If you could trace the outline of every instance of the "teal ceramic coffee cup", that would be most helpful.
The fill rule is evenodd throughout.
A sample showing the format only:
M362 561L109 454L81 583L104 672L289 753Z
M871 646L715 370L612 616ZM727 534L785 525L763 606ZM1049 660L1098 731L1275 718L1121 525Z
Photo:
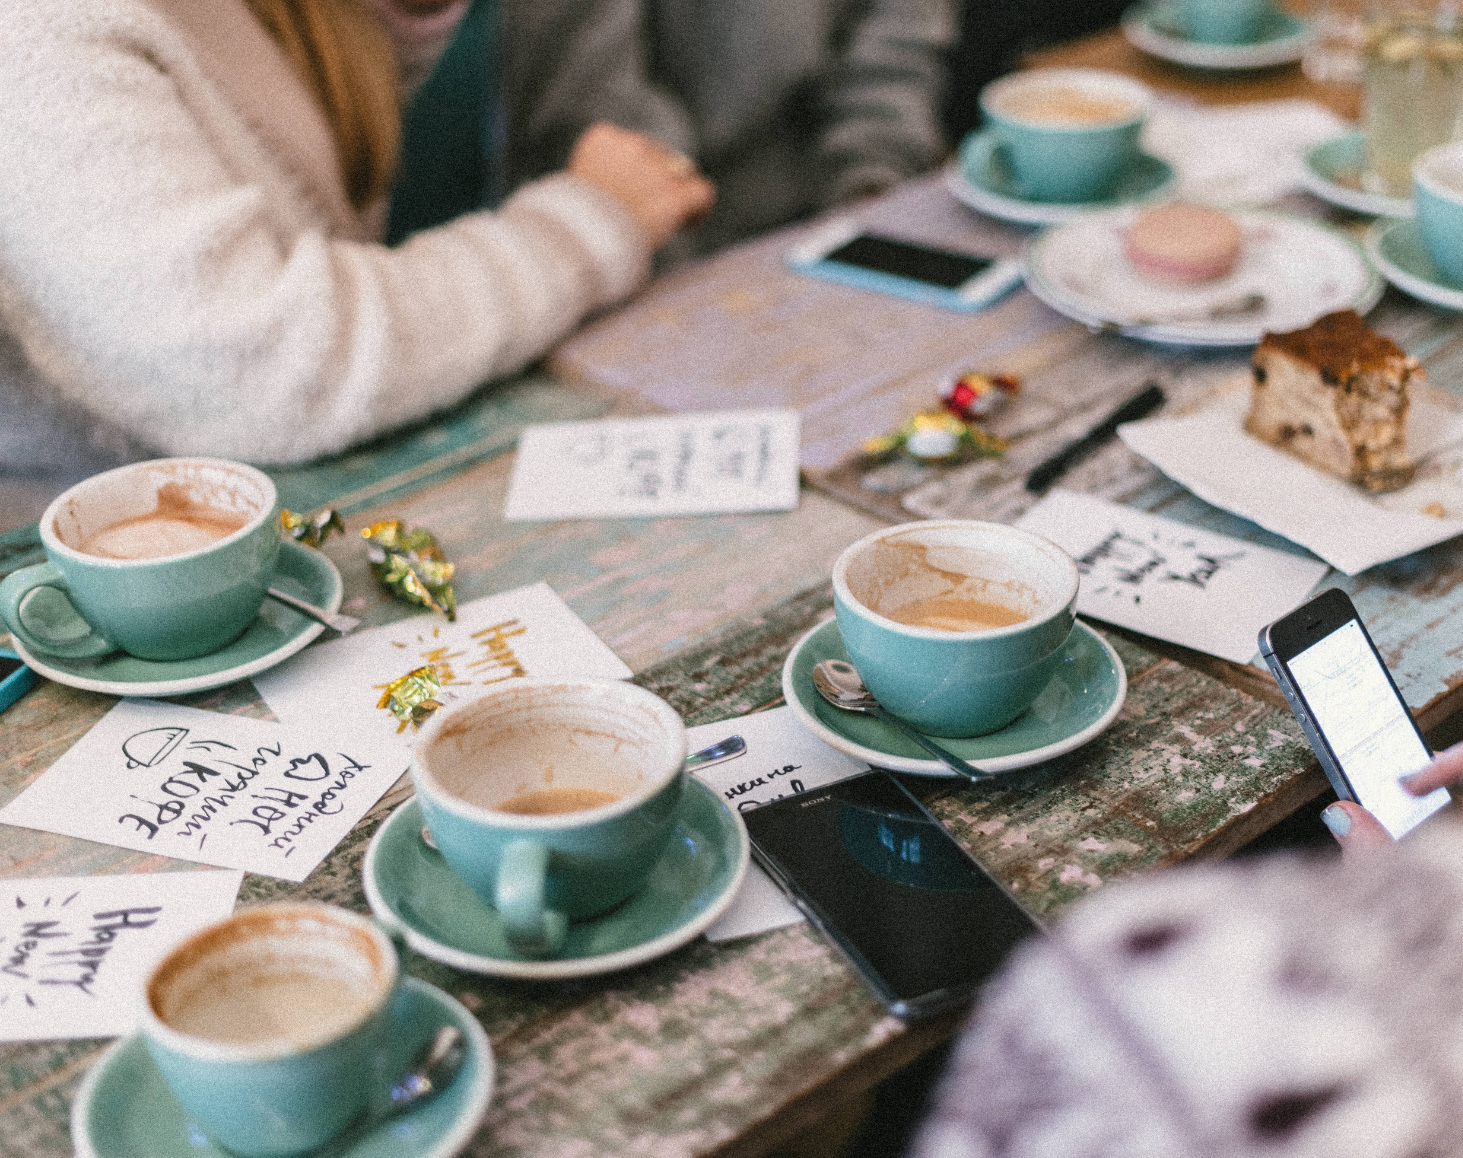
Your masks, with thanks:
M1454 142L1428 150L1417 159L1412 169L1415 212L1424 245L1434 264L1443 275L1458 285L1463 285L1463 142Z
M398 958L390 938L368 917L323 905L286 903L245 910L184 940L153 969L144 984L140 1026L144 1043L166 1084L200 1130L224 1150L251 1158L274 1158L311 1152L326 1143L368 1110L388 1105L392 1073L387 1072L387 1045L396 1029L393 996L399 980Z
M1080 573L1071 557L1050 541L1011 526L973 521L944 520L906 524L874 532L843 551L833 569L835 610L842 641L863 682L883 707L929 735L968 738L1005 727L1031 705L1053 676L1072 627Z
M1270 0L1177 0L1175 11L1180 29L1187 39L1203 43L1238 45L1254 43L1273 10Z
M1143 84L1123 75L1092 69L1068 68L1033 70L1011 74L986 85L978 99L987 124L1000 141L1003 155L1020 190L1032 200L1073 203L1105 198L1139 154L1140 133L1151 102L1151 93Z
M524 957L552 956L561 948L569 923L603 913L639 890L666 849L684 783L686 730L674 708L650 692L622 681L514 679L477 698L438 709L423 729L415 745L411 771L427 826L450 868L498 913L511 947Z
M13 572L0 583L0 616L14 636L32 653L69 658L96 657L120 650L142 659L165 661L188 659L214 652L242 634L255 619L274 571L279 548L275 486L264 473L243 464L204 458L172 458L132 464L88 478L67 490L49 505L38 525L48 561Z

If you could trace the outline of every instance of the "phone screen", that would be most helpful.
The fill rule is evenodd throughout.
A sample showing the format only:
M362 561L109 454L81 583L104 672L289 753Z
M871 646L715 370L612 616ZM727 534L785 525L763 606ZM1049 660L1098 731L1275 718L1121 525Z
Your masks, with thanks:
M1034 922L922 807L889 774L877 771L753 809L742 814L759 856L801 899L818 925L840 946L893 1011L903 1016L927 1012L969 996L1001 963L1014 946L1037 927Z
M1421 798L1411 796L1397 782L1398 778L1420 770L1431 759L1405 706L1395 691L1358 621L1352 619L1288 660L1287 666L1314 719L1361 804L1375 815L1391 835L1399 838L1450 801L1447 791L1441 788Z
M949 252L873 235L859 235L826 255L828 260L931 284L948 289L956 289L994 264L993 259Z
M0 682L24 665L22 660L12 656L0 655Z

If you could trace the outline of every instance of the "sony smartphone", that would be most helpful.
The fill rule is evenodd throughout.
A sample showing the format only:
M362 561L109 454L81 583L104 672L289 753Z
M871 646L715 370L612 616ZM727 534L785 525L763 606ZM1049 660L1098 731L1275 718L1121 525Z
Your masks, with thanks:
M841 951L894 1015L916 1019L970 999L982 981L996 970L1014 946L1038 928L1035 922L890 773L876 770L743 812L756 858L815 926Z
M1397 779L1422 769L1432 755L1348 596L1333 587L1260 631L1260 649L1339 798L1357 802L1374 815L1394 838L1400 838L1449 803L1450 795L1444 788L1420 798L1408 794Z
M788 255L788 263L794 270L861 288L893 294L970 313L986 307L1022 281L1020 260L978 256L925 246L894 238L859 232L855 224L842 219L831 224Z

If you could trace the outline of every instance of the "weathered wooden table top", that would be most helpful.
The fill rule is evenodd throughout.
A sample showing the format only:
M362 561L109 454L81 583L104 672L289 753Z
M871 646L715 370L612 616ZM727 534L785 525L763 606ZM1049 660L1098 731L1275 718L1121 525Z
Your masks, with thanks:
M510 525L499 518L512 459L487 435L463 434L453 474L411 457L385 482L360 481L343 462L332 495L352 494L350 529L389 514L434 530L461 569L460 599L543 579L653 688L696 724L727 718L778 702L780 666L791 644L830 611L827 573L841 547L887 520L949 512L1007 519L1020 514L1019 475L1153 375L1177 401L1196 396L1243 363L1237 355L1170 352L1085 333L1019 291L995 308L966 319L792 277L780 264L788 238L771 238L675 274L565 346L556 368L608 395L620 410L793 404L804 413L808 479L816 485L791 514ZM759 1154L953 1032L953 1016L909 1028L884 1015L846 965L803 925L724 944L699 941L658 962L611 977L536 986L471 977L418 958L409 969L465 1000L489 1030L499 1065L499 1086L473 1155ZM1107 631L1128 670L1129 699L1114 727L1083 750L985 787L911 778L912 785L963 842L1043 920L1102 884L1156 867L1230 852L1324 788L1306 745L1263 674ZM1463 546L1446 544L1348 583L1425 724L1442 719L1463 679L1458 626L1463 609ZM1023 374L1023 404L1003 419L1015 445L1007 461L953 472L876 475L849 465L848 448L927 404L944 373L974 365ZM68 1154L67 1110L81 1076L105 1042L0 1045L0 1156ZM0 718L0 805L37 777L116 701L45 683ZM1274 544L1274 538L1199 502L1113 445L1068 476L1065 484ZM0 827L0 876L169 871L183 864L26 830ZM1026 235L959 209L929 181L902 189L870 212L904 235L1015 253ZM247 876L241 902L302 895L365 910L359 870L366 842L410 788L398 784L302 886ZM1389 297L1378 322L1418 353L1446 386L1463 348L1452 317ZM410 613L380 596L355 538L330 542L353 611L377 625ZM248 683L186 701L220 711L266 714ZM555 416L553 392L532 397L535 417ZM563 416L585 413L583 395L563 393Z

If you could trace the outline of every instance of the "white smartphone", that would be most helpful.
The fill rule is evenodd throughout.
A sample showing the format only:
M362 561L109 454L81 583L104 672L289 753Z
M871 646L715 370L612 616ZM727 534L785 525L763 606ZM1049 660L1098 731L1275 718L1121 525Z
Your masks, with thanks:
M1448 790L1438 789L1421 798L1410 795L1397 780L1422 769L1430 762L1431 752L1348 596L1333 587L1261 631L1260 649L1339 798L1357 802L1373 814L1394 838L1400 838L1450 802Z
M840 218L788 254L788 265L796 271L864 289L887 293L970 313L984 308L1021 283L1023 272L1020 260L961 253L861 231L855 222Z

